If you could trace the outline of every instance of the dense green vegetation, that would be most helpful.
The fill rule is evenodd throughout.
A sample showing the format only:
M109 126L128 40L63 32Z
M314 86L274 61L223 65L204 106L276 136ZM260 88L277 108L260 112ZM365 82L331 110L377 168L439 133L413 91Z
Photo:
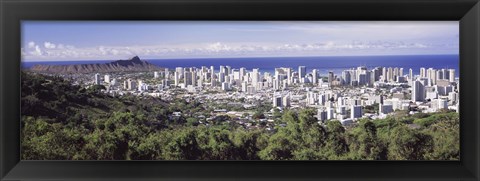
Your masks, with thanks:
M223 115L208 121L208 125L200 124L200 120L207 122L202 116L207 117L211 116L210 110L198 102L180 100L165 102L157 98L128 96L114 97L100 93L101 87L83 88L61 78L27 73L22 73L22 126L21 137L22 159L35 160L192 160L452 160L459 159L459 118L457 113L447 111L433 114L416 114L412 116L400 111L386 119L376 120L360 120L356 126L346 129L337 121L330 121L323 125L318 124L315 117L316 111L311 109L297 110L274 111L274 119L280 123L286 123L286 127L277 126L273 132L261 128L248 130L241 126L233 124L233 118ZM260 119L266 116L259 110L253 115L253 119ZM182 116L171 116L176 111L182 112Z

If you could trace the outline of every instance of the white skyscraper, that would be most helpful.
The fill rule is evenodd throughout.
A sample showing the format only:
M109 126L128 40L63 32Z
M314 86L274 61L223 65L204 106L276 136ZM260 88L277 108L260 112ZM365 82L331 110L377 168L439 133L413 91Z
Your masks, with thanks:
M304 66L299 66L298 68L299 76L300 80L305 77L306 73L306 67Z
M449 69L449 80L450 82L454 82L455 80L455 69Z
M212 85L213 86L215 79L214 81L215 75L215 71L214 66L211 66L210 69L210 73L211 77L210 78Z
M174 85L177 86L179 85L179 72L175 71L174 76Z
M318 101L319 105L322 105L323 106L327 100L326 99L326 98L325 94L320 94L318 97Z
M336 118L333 116L335 115L334 108L330 107L328 107L327 110L327 118L328 120Z
M293 80L292 82L292 69L290 68L286 68L287 78L287 82L288 84L292 84Z
M246 74L246 70L243 66L242 68L240 68L239 72L240 80L243 81L245 80L243 79Z
M443 99L438 99L438 107L436 107L440 110L441 109L447 109L448 108L448 104L447 100Z
M416 80L412 82L412 88L411 93L412 91L412 95L411 97L413 102L422 101L424 101L425 95L425 85L420 81Z
M312 83L314 84L318 84L318 73L317 69L313 69L312 74Z
M179 78L182 78L184 71L183 67L176 67L175 71L179 73L178 74Z
M351 75L350 71L346 70L345 70L343 71L342 72L342 78L344 82L344 84L349 85L350 85L351 81Z
M330 71L328 74L328 80L329 86L332 86L332 83L334 79L334 73Z
M94 80L96 85L100 85L101 84L100 79L100 75L101 74L97 73L95 75L95 80Z
M167 78L168 79L170 75L169 69L167 68L164 69L165 78Z
M185 86L190 85L192 85L192 72L186 71L184 73L184 82Z
M221 85L222 90L225 91L229 91L230 90L230 86L229 83L225 82L222 82Z
M109 83L110 83L110 75L105 75L104 78L104 82Z
M191 73L191 85L196 86L197 80L197 74L196 70L193 70Z
M282 106L285 107L290 107L290 96L286 95L288 96L283 96L282 101Z
M423 67L421 68L420 69L420 77L422 78L427 77L426 69Z
M253 86L257 87L257 83L259 82L259 69L253 69L251 73L250 74L252 82L252 84Z
M247 82L243 81L245 82L242 82L241 87L242 85L242 90L241 88L242 92L247 92L247 84L248 86Z
M412 80L413 80L413 71L410 67L409 72L409 79Z
M322 109L318 109L317 112L317 116L318 120L323 121L327 120L327 113L326 111Z

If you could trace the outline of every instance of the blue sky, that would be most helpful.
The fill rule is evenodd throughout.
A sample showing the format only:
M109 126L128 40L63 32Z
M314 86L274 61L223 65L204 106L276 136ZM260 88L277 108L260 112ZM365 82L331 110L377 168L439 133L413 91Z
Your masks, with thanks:
M458 54L459 35L459 26L458 21L341 21L22 21L22 61L91 60L110 60L125 59L136 55L147 59L180 58L233 57L263 57L286 56L344 56L367 55L449 54Z

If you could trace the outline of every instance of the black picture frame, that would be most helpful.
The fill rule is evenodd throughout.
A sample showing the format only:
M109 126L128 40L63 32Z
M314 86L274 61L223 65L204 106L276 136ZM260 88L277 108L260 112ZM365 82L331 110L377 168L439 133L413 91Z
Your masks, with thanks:
M145 0L115 0L0 0L0 123L0 180L148 180L155 179L178 180L443 180L472 181L480 179L479 120L480 64L480 3L476 0L286 0ZM20 24L22 20L456 20L460 21L460 61L461 107L460 111L461 125L461 161L456 161L20 161L19 131L20 113L20 49L21 29Z

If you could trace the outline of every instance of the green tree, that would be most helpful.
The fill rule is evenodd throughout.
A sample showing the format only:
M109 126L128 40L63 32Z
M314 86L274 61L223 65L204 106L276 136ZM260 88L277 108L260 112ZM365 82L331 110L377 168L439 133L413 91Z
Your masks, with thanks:
M431 136L411 129L403 125L395 127L392 131L391 136L391 141L389 145L388 151L389 155L388 154L388 159L393 160L425 160L425 154L433 151L433 141Z

